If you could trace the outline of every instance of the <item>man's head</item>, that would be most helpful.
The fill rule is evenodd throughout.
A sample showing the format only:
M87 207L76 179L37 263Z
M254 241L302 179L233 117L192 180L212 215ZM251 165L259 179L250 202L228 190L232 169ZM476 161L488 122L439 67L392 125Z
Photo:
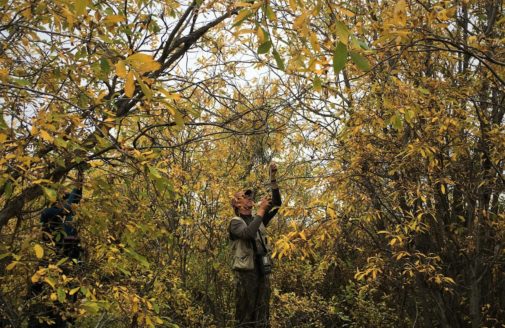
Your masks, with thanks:
M254 204L254 194L252 190L246 189L247 190L242 190L235 193L231 201L231 204L234 210L236 215L251 215Z

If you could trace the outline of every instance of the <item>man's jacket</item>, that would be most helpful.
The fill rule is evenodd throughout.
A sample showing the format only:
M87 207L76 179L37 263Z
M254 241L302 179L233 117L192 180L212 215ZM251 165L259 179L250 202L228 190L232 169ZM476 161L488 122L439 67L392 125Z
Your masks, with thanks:
M246 222L243 218L237 216L232 218L230 225L231 246L233 257L233 270L255 270L255 254L253 244L254 242L256 245L256 249L261 253L265 253L265 246L267 256L270 256L271 250L266 237L266 230L261 217L257 216L248 224Z

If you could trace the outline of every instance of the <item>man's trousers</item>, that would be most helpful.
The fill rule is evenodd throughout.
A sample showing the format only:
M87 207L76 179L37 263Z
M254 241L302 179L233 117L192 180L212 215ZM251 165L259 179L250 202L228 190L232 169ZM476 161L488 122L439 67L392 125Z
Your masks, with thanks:
M269 328L269 303L271 291L270 286L270 280L269 275L264 276L255 270L249 271L235 271L236 285L236 312L235 316L236 322L236 327L245 328Z

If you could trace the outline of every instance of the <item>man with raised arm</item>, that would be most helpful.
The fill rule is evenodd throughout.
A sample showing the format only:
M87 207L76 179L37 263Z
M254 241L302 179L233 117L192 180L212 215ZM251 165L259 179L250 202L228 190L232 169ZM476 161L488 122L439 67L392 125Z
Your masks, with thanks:
M260 202L255 213L253 215L254 197L252 190L242 190L235 193L231 203L235 213L229 224L229 228L233 257L233 268L236 278L236 327L269 327L269 310L270 288L269 276L271 269L271 250L265 229L270 221L276 214L281 203L281 198L276 179L277 167L273 162L270 166L270 179L272 195L264 197Z

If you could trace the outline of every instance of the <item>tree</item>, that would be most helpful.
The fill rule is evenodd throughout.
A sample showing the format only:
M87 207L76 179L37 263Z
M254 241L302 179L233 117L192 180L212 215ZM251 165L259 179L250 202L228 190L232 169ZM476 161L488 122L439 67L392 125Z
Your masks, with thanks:
M152 326L172 323L184 326L230 326L232 277L227 264L226 223L232 211L227 202L234 189L244 185L265 189L263 167L272 160L280 161L280 179L286 198L280 211L282 218L273 223L277 267L274 290L273 325L312 326L412 326L471 327L492 326L503 320L503 144L503 5L497 1L313 1L191 2L101 1L76 0L51 3L13 1L1 3L0 30L4 39L0 49L1 120L0 249L2 287L0 298L2 315L13 327L22 323L28 303L23 297L27 278L45 283L49 293L31 303L66 304L65 316L74 317L81 326ZM42 264L56 255L49 245L41 242L37 226L39 211L65 191L78 165L87 164L85 200L77 210L76 219L88 256L73 274L62 274L63 263Z

